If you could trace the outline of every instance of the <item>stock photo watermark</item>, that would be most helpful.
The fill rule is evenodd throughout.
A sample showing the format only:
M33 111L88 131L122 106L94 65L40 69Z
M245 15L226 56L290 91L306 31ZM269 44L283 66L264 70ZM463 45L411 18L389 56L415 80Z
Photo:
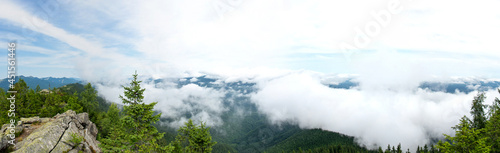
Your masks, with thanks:
M15 80L16 76L16 47L17 47L15 42L10 42L12 43L8 43L8 61L7 59L8 65L7 71L8 75L7 77L9 84L9 89L7 92L9 96L7 97L7 101L10 102L9 109L7 113L8 116L10 120L9 125L7 128L7 137L9 138L8 143L15 146L16 121L15 120L16 112L15 114L16 107L15 102L16 104L16 99L15 95L17 92L14 87Z
M346 42L341 42L339 45L340 50L342 51L346 59L346 60L350 61L351 54L357 53L360 49L364 48L370 44L374 38L380 35L383 29L387 27L391 23L394 16L402 12L403 8L401 1L403 0L391 0L384 9L378 10L379 11L374 11L370 13L372 20L365 22L364 26L360 27L355 27L354 29L355 35L350 43Z
M233 11L243 3L243 0L214 0L211 4L216 13L222 21L223 18L224 20L224 15L228 13Z

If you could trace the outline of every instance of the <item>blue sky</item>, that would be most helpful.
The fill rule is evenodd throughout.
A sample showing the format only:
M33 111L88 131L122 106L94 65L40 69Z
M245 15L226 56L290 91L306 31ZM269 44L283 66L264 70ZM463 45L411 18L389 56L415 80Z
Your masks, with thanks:
M494 70L500 66L497 37L500 33L500 12L495 8L500 2L496 0L486 0L471 2L442 1L438 2L424 0L414 1L395 0L369 1L358 0L349 2L335 1L284 1L239 0L235 1L218 0L200 1L195 0L183 1L108 1L104 2L95 0L81 1L54 0L40 1L20 1L2 0L0 8L0 42L4 44L10 41L17 41L18 74L45 77L77 77L92 80L107 79L132 73L136 68L142 74L160 77L176 77L199 72L229 75L238 71L250 69L263 73L270 69L283 70L307 70L325 73L364 74L368 70L391 75L405 72L404 77L415 72L405 70L416 70L428 76L469 76L489 78L500 78L500 72ZM341 44L348 44L356 48L352 50L344 50ZM0 73L6 77L6 70Z
M77 77L90 82L100 82L95 85L100 95L112 102L120 102L118 96L124 92L122 86L136 69L142 77L167 78L204 75L216 75L226 82L249 80L256 83L257 93L249 95L263 113L267 114L272 122L292 121L305 128L319 128L343 133L357 137L364 145L383 144L401 144L415 148L429 142L429 134L440 136L444 133L452 134L451 126L456 125L459 118L469 112L470 103L475 94L434 92L418 88L422 81L447 81L485 79L500 79L500 49L498 40L500 23L499 0L456 1L452 0L352 0L348 1L320 0L145 0L83 0L79 1L67 0L23 1L0 0L0 43L5 55L0 60L7 67L7 42L14 41L18 42L17 59L18 75L28 75L40 77ZM179 88L168 81L163 85L144 83L146 102L158 101L158 108L166 115L176 115L179 110L191 110L193 106L184 104L186 100L198 99L203 109L216 114L201 113L193 116L203 119L212 118L216 121L225 109L218 107L227 91L201 87L193 84ZM353 77L361 86L350 89L330 89L323 83L333 83ZM490 102L499 95L496 90L489 90L486 102ZM6 68L0 75L7 76Z

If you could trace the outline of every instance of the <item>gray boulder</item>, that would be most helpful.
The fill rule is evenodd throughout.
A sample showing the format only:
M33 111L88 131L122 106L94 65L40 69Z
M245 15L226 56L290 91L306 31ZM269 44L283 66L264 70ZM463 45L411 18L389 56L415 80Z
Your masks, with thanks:
M20 127L24 127L26 129L33 129L33 131L24 139L16 144L14 152L21 153L44 152L52 152L56 153L65 152L78 152L80 151L89 153L96 152L102 152L100 148L98 147L99 143L96 139L97 131L95 124L90 121L87 113L76 114L73 110L69 110L62 114L59 114L52 118L39 118L37 117L22 119L20 123ZM82 140L77 144L76 144L70 140L75 138Z
M8 124L4 124L1 129L0 132L0 150L4 150L8 148L10 144L10 142L16 142L12 140L14 138L22 132L24 128L20 125L11 125L10 123Z

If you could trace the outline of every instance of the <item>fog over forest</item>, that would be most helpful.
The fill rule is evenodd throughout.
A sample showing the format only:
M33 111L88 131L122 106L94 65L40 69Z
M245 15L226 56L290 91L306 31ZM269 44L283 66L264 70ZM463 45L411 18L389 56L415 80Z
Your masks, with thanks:
M485 92L484 105L493 105L500 86L500 56L498 42L500 22L499 0L462 1L402 0L362 0L342 1L320 0L307 1L287 0L157 0L146 1L134 0L125 2L117 0L103 1L94 0L76 1L59 0L29 1L0 0L0 44L16 43L16 73L23 76L28 85L61 88L71 83L91 84L107 104L116 103L122 109L123 86L129 86L135 71L144 89L144 103L158 102L153 110L162 114L157 126L167 128L165 141L175 140L175 131L191 119L197 123L204 122L211 128L215 140L240 152L260 152L285 146L286 140L294 134L313 129L320 129L352 137L359 146L374 149L401 144L403 150L410 149L413 153L418 146L436 144L440 140L445 140L444 134L454 136L457 130L450 128L459 125L461 116L471 117L471 107L475 97ZM245 148L256 144L264 150L249 150ZM4 90L8 90L8 82L5 78L0 85ZM0 75L7 76L8 71L0 71ZM255 138L263 141L251 143ZM8 58L0 58L6 64ZM486 113L493 107L485 107ZM65 82L57 79L67 77Z

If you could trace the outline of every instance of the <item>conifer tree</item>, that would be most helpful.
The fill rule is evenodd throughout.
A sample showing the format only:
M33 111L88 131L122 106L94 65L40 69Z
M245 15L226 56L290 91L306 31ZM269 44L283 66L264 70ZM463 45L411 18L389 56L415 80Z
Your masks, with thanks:
M8 123L10 120L8 116L9 111L11 103L6 99L8 98L5 91L1 88L0 89L0 113L1 111L0 120L0 125L2 125Z
M397 153L402 153L401 147L401 143L399 143L397 147Z
M448 135L444 134L447 140L448 140L452 143L447 142L449 141L442 142L444 141L439 141L437 147L443 152L477 152L486 153L490 151L490 146L486 143L487 139L486 137L482 137L480 133L484 129L477 129L472 127L468 118L465 115L460 121L459 125L455 126L454 129L456 130L454 138Z
M100 124L97 125L101 126L98 128L102 130L99 131L101 137L107 137L111 132L114 128L120 124L119 122L121 117L120 115L120 111L115 103L112 103L109 107L106 113L101 113L103 114L99 121Z
M385 151L383 152L386 153L391 153L391 148L389 143Z
M133 79L130 84L130 86L122 86L124 89L124 96L119 96L124 104L124 116L120 120L119 126L115 126L110 134L111 138L105 139L102 146L105 151L114 152L122 152L126 151L133 152L171 152L170 146L166 146L162 147L157 144L157 141L162 138L164 133L159 133L157 129L152 125L158 121L161 114L154 115L153 107L158 103L154 102L146 105L143 101L143 94L145 90L140 87L140 83L143 82L137 80L138 73L133 75Z
M500 152L500 100L496 97L495 100L490 108L489 114L490 114L489 120L486 125L486 136L488 136L488 144L492 145L491 147L491 151L495 153L496 153ZM498 89L499 94L500 93L500 89Z
M473 118L472 121L472 127L477 129L481 129L485 127L486 125L486 121L487 121L485 112L484 111L484 110L487 106L484 104L483 104L485 97L484 93L477 93L479 94L475 97L474 98L470 112Z
M78 96L76 92L71 96L69 97L66 105L64 108L66 110L72 110L76 112L77 113L82 113L83 111L83 107L79 104L78 97Z
M79 94L81 98L80 103L84 109L82 110L86 112L91 116L95 116L95 112L98 105L97 98L97 92L92 86L90 83L87 83L84 87L85 90Z
M212 151L212 146L216 144L217 142L212 141L212 139L209 132L210 128L206 127L205 123L202 122L199 126L194 125L192 120L190 118L178 131L178 136L176 137L176 141L174 145L175 147L175 151L173 152L191 152L208 153ZM183 148L182 147L183 144L187 144L187 146ZM302 150L299 151L302 152Z

